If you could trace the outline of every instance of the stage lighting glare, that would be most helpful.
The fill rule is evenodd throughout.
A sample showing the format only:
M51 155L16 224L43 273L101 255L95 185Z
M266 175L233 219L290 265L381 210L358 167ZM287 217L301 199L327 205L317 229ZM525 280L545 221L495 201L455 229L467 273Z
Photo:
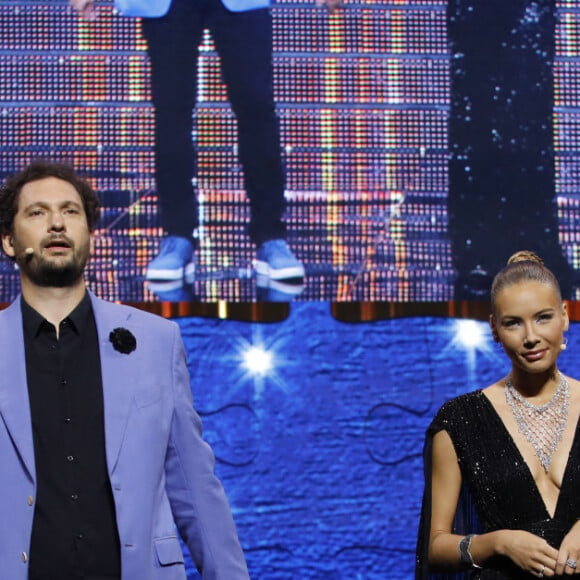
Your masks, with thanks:
M483 323L472 320L462 320L457 322L455 332L457 342L466 348L472 349L477 348L481 348L484 344L486 340L486 336L483 330Z
M251 346L243 355L244 366L248 371L252 375L264 376L272 370L273 364L273 358L272 353L261 347L255 346Z

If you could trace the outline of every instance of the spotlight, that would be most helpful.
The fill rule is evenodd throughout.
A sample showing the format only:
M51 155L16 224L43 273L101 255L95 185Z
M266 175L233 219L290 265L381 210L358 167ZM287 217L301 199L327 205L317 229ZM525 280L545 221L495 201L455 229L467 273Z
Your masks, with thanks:
M273 357L272 353L259 346L250 346L243 354L243 365L250 374L256 376L265 376L273 369Z
M483 330L483 323L472 320L461 320L456 322L455 335L455 340L465 348L470 349L482 348L486 341L486 336Z

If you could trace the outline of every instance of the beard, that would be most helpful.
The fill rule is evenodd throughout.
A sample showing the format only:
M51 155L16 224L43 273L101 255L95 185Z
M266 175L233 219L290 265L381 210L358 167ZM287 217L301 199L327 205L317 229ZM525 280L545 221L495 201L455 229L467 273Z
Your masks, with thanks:
M84 269L88 260L90 251L88 242L84 247L74 250L72 254L66 259L56 259L50 260L41 255L35 253L29 256L21 252L17 263L22 274L28 278L33 284L42 287L64 288L74 286L83 276Z

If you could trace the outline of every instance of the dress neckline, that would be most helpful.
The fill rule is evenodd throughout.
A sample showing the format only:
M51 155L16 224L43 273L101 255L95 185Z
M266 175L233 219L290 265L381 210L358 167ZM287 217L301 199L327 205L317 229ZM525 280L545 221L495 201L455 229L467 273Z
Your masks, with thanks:
M569 471L571 467L570 459L574 450L578 446L580 430L580 416L576 421L576 425L571 445L568 454L562 480L562 484L559 490L553 515L549 512L544 499L533 476L530 468L522 453L495 407L484 391L480 388L477 392L491 411L496 420L499 424L515 455L525 466L525 470L532 486L545 512L548 519L555 520L558 513L562 495L569 477Z

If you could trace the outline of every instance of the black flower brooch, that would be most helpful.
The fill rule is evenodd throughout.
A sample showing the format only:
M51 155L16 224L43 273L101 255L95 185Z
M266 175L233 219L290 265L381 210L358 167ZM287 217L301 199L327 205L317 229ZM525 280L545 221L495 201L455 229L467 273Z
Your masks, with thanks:
M135 337L127 328L115 328L109 335L109 339L116 351L125 354L129 354L136 349L137 342Z

